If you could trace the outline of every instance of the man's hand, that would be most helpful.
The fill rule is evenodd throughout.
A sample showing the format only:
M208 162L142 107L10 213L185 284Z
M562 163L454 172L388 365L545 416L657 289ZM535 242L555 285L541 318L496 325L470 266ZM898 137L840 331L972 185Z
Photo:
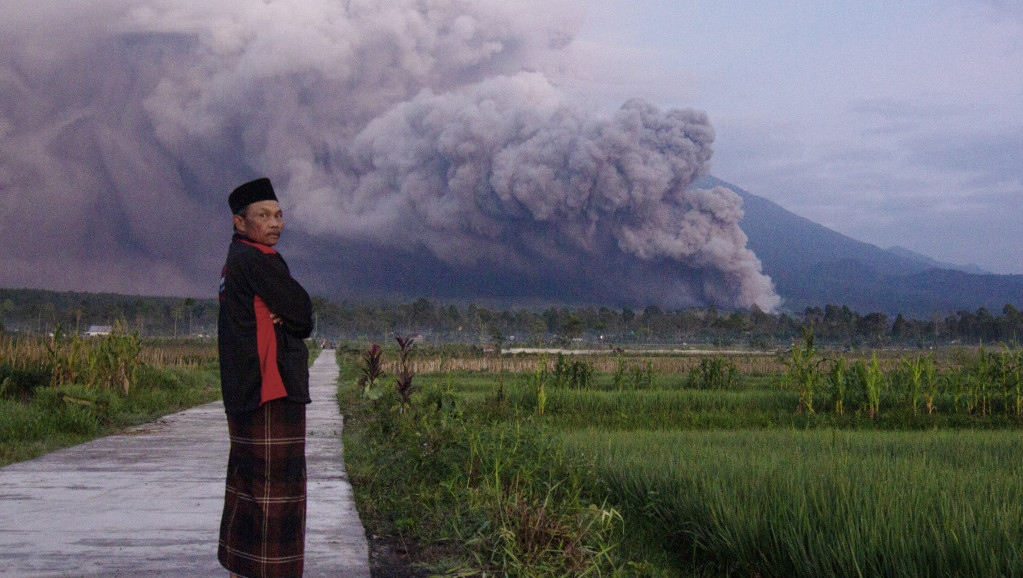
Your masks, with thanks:
M272 321L274 325L279 325L283 324L283 320L281 318L271 311L270 316Z

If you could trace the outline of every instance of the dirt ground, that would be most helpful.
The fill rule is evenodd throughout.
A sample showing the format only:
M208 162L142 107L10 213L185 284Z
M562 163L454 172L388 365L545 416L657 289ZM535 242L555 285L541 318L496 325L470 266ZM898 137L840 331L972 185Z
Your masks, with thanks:
M377 536L369 536L369 550L371 577L376 578L425 578L430 575L429 570L413 565L409 555L407 547L395 539Z

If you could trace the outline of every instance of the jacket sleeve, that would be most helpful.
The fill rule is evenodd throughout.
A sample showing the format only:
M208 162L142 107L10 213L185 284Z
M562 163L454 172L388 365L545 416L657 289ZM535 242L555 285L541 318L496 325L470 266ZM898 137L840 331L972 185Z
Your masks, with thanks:
M273 313L283 321L283 328L290 334L300 339L308 337L312 331L312 305L310 297L303 287L292 277L284 260L278 255L253 254L254 258L246 264L245 275L256 295L262 298Z

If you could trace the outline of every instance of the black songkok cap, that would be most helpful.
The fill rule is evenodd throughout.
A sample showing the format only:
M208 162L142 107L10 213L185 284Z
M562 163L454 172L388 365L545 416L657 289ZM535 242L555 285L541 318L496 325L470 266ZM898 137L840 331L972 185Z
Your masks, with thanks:
M232 191L228 201L233 214L236 214L249 205L256 202L268 200L272 200L276 201L277 199L270 181L268 178L261 178L241 185Z

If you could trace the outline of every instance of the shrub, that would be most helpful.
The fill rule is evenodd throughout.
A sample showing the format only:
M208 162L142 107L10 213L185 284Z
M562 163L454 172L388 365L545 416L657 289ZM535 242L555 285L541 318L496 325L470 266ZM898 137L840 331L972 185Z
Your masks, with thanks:
M414 373L411 369L410 362L410 357L414 343L414 337L408 337L396 336L396 340L399 346L399 353L400 357L398 374L396 377L396 387L400 400L400 413L405 413L411 402L411 395L416 389L413 383Z

